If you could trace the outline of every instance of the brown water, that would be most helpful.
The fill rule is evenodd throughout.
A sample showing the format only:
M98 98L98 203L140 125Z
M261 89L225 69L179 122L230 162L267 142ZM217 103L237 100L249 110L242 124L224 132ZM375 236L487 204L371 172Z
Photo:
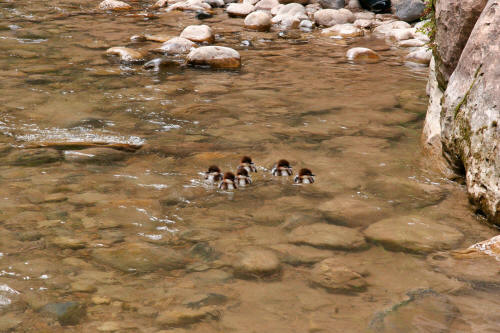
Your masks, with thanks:
M17 149L45 142L99 141L144 144L141 150L126 155L124 160L100 164L71 162L86 151L65 151L66 161L34 166L11 166L2 159L0 171L0 324L17 332L85 332L106 331L105 322L118 332L157 332L168 328L156 318L162 311L211 305L211 314L198 322L171 332L500 332L498 280L477 272L474 281L435 267L425 255L389 250L374 242L361 251L319 250L311 258L295 252L287 259L281 255L281 272L266 278L238 278L232 266L238 254L248 247L279 249L293 228L314 223L331 223L361 230L383 218L415 214L452 226L466 236L455 248L462 248L497 234L469 207L464 189L421 167L419 138L426 107L426 68L408 66L401 60L406 52L369 36L352 40L335 40L309 32L290 40L277 37L276 32L262 33L243 31L241 19L231 19L219 9L215 17L204 21L217 32L216 44L237 48L243 60L240 71L218 71L173 67L156 72L137 65L124 65L102 56L109 46L127 46L147 50L159 44L130 42L131 35L144 33L178 35L186 25L199 23L190 13L158 13L158 19L144 17L143 12L114 14L92 13L94 1L4 1L0 5L0 120L2 149L14 145ZM363 274L369 286L360 293L331 293L309 282L312 265L329 256ZM204 183L198 173L215 163L225 170L234 170L243 154L251 155L259 168L252 186L229 194ZM310 167L316 175L315 185L293 186L290 179L276 179L267 172L278 158L288 158L295 168ZM63 326L44 310L45 303L78 302L87 308L78 325ZM358 65L345 62L344 54L349 46L364 46L378 50L384 60L378 64ZM178 252L184 262L181 268L168 269L164 253ZM108 249L117 251L107 261L99 254ZM146 7L147 3L133 2L135 8ZM240 46L247 39L252 46ZM304 244L304 251L316 250Z

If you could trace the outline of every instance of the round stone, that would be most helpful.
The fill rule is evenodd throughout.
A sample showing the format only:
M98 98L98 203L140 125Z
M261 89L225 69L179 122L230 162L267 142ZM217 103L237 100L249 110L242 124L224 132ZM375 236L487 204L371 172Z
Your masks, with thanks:
M211 28L209 26L205 25L193 25L186 27L182 32L180 36L181 37L190 40L194 42L208 42L210 43L214 41L214 35Z
M253 5L246 3L232 3L226 8L226 12L231 16L240 17L244 17L246 16L255 10L255 8Z
M98 8L101 10L127 10L132 9L132 6L124 2L116 0L104 0L99 4Z
M269 29L271 25L271 16L268 12L264 11L256 11L252 13L251 13L245 18L244 23L246 28L261 31L265 31Z
M208 66L214 68L239 68L241 64L240 54L235 50L227 47L217 46L205 46L194 49L188 54L187 58L187 62L192 65L203 66Z
M357 48L352 48L347 51L346 56L348 60L356 62L360 62L373 63L380 61L380 56L374 51L368 48L356 47Z
M430 61L432 57L432 50L426 47L422 47L408 54L405 58L406 61L422 64L427 65L429 65Z
M362 30L356 27L352 24L340 24L324 29L321 31L322 35L331 36L336 36L344 38L353 37L363 36L364 34Z
M293 230L288 236L289 243L304 244L322 248L327 248L349 250L358 249L366 246L365 240L362 234L355 229L323 223L317 223L308 225L301 226Z
M140 62L144 61L144 55L139 51L130 48L122 47L110 47L106 52L107 55L114 55L119 57L121 62Z
M314 20L316 24L321 26L330 27L338 24L353 23L355 19L354 15L348 10L343 8L338 10L334 9L325 9L314 12Z
M186 38L180 37L175 37L163 43L160 47L156 49L156 51L169 55L183 54L188 53L194 48L196 47L196 44L190 40Z
M264 249L245 249L239 256L233 265L236 274L244 277L267 276L279 272L280 268L280 262L277 256L273 251Z
M358 273L345 266L339 264L338 260L335 258L328 258L316 264L311 272L310 279L313 283L325 288L330 291L335 292L352 292L365 290L368 284L361 274Z

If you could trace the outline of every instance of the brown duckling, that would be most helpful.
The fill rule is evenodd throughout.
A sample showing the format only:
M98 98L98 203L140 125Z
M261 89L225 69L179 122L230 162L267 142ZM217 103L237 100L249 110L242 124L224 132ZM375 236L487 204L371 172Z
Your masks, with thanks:
M287 160L281 159L274 165L271 171L272 175L277 176L291 176L292 174L292 168Z
M310 169L306 168L301 168L298 174L299 175L296 175L294 179L294 183L299 184L310 184L314 183L314 178L315 176Z
M219 167L215 165L211 165L205 173L205 179L210 182L213 183L217 182L222 180L223 178L221 171Z
M219 185L219 189L226 190L232 190L237 189L236 177L235 176L232 172L226 172L224 175L222 180L220 184Z
M248 172L246 168L240 165L238 168L236 177L237 183L237 185L243 187L252 183L251 177L250 177Z
M257 169L252 161L251 157L247 156L243 156L241 160L240 164L238 168L243 168L249 173L253 172L257 172Z

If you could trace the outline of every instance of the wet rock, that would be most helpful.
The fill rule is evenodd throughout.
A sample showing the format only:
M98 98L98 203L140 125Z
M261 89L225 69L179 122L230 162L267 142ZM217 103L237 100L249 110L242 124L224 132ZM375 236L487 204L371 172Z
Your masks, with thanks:
M214 35L211 28L209 26L205 25L192 25L187 27L182 31L182 32L180 36L181 37L192 41L201 43L202 42L206 42L210 43L214 41Z
M387 34L388 37L397 41L405 40L410 39L414 37L414 29L412 28L407 28L403 29L395 29L391 31L391 32Z
M395 29L407 29L412 27L409 23L402 21L392 21L394 22L385 23L378 26L373 30L373 33L376 34L385 36L389 34Z
M208 4L213 8L220 8L225 6L225 4L224 0L204 0L204 2Z
M338 24L336 25L322 30L321 33L322 35L331 36L335 36L344 38L355 37L363 36L364 34L363 30L362 30L358 28L352 24Z
M151 41L163 43L167 41L172 38L172 36L167 34L146 34L143 37L145 42L146 41ZM137 36L132 36L131 39L132 41L132 37L136 37Z
M255 5L255 10L261 10L270 11L274 8L278 6L280 4L278 0L259 0Z
M271 25L271 16L268 12L264 11L256 11L246 16L244 23L246 28L261 31L268 31Z
M100 202L105 202L109 200L109 198L107 195L96 192L84 192L86 193L77 194L73 195L68 198L68 202L71 204L78 206L91 206L96 204Z
M315 224L301 226L293 230L288 236L289 242L299 244L304 244L324 248L328 248L346 250L354 250L366 247L366 243L364 237L359 231L350 228L322 223L317 223Z
M124 272L134 272L143 273L156 271L160 269L170 270L184 267L186 263L182 255L176 250L165 248L161 248L147 244L139 243L129 243L107 249L94 249L91 254L94 259L102 263Z
M73 249L73 250L85 248L86 246L86 241L79 239L70 237L62 236L61 236L51 239L50 243L54 245L63 249Z
M28 149L16 150L7 155L5 159L6 164L14 165L19 166L37 166L45 164L52 163L62 160L62 156L60 152L56 150L52 149L44 148L38 149Z
M354 62L367 63L374 63L379 62L381 58L380 57L376 52L370 49L361 47L356 47L348 50L346 54L347 59Z
M79 281L71 283L70 287L72 292L77 292L92 293L96 291L98 291L97 290L96 286L92 283L84 281Z
M185 300L183 303L184 306L194 309L198 309L206 306L219 305L223 305L228 301L228 297L224 295L220 294L212 293L206 294L198 294Z
M425 9L425 5L424 1L420 0L399 0L395 5L395 16L399 19L403 21L410 22L418 21L423 14Z
M146 69L150 69L155 71L159 71L162 69L170 68L172 69L176 68L180 68L182 64L178 61L166 58L155 58L145 63L143 67Z
M175 37L170 39L162 44L159 48L155 49L155 51L170 55L184 54L189 53L192 49L196 47L196 44L190 40L186 38L179 37Z
M46 305L42 307L41 311L49 314L53 316L58 320L60 324L64 326L69 325L76 325L84 319L86 315L86 309L85 305L74 301L58 303L51 303Z
M385 219L369 226L364 232L365 236L372 240L380 243L389 249L398 250L404 250L419 253L426 253L434 251L450 249L458 245L463 240L463 234L457 230L451 227L423 217L410 215Z
M111 303L111 299L108 297L104 296L94 295L91 299L92 303L96 305L109 304Z
M411 62L418 63L426 65L429 65L432 55L432 50L426 47L422 47L410 53L405 57L405 60Z
M195 15L196 19L201 20L202 20L214 17L213 16L213 14L207 11L199 10L198 10Z
M166 327L176 327L188 325L201 321L207 318L218 318L220 315L217 310L213 307L203 307L198 309L182 308L178 308L169 310L159 313L156 319L156 323L161 326Z
M97 331L102 332L114 332L120 330L121 328L120 322L113 321L109 321L103 323L97 327Z
M270 248L276 251L280 260L285 263L292 265L308 265L316 263L324 259L331 257L332 252L327 250L323 250L308 246L298 246L290 244L277 244L275 245L271 245Z
M168 6L168 0L159 0L155 2L156 3L150 8L155 9L166 7Z
M462 257L469 257L467 258L479 257L485 255L493 257L500 261L500 234L492 238L472 245L465 250L455 252L456 256L460 255Z
M283 21L288 22L294 22L295 20L297 27L301 20L309 19L305 11L305 7L300 4L296 3L291 3L280 7L276 14L276 16L272 18L272 23L279 24ZM277 8L279 7L274 7Z
M312 283L320 286L332 292L356 292L365 290L368 284L361 274L358 273L345 266L341 265L336 258L328 258L316 264L311 272L310 279Z
M272 275L279 272L281 268L279 259L274 252L266 249L251 248L243 250L233 264L236 275L247 278L251 277Z
M417 327L430 332L437 332L436 330L443 332L449 331L453 321L459 314L459 310L445 297L436 293L429 289L412 291L408 293L406 299L398 303L393 305L386 310L377 313L370 323L369 327L372 332L388 333L411 332L415 332Z
M66 161L78 163L112 164L114 162L121 161L126 159L131 155L125 152L109 148L91 148L75 151L65 151L64 157Z
M4 315L0 315L0 332L10 332L15 330L23 321L23 320L12 313L9 313Z
M232 3L226 8L226 12L227 12L229 16L238 17L244 17L246 16L255 10L255 8L253 5L246 3Z
M406 39L408 40L403 40L398 43L398 46L403 47L421 47L425 46L426 43L418 39Z
M346 3L345 8L357 10L361 9L361 4L360 6L359 0L347 0Z
M356 12L352 14L354 15L356 20L359 19L370 20L374 20L375 18L375 13L367 11L359 11L361 12Z
M355 18L351 11L344 8L338 10L332 9L326 9L320 10L314 13L314 20L317 25L321 26L330 27L338 24L353 23L355 20Z
M345 4L345 1L343 0L319 0L319 4L320 4L322 8L327 9L339 9L344 8Z
M383 200L378 201L373 199L368 200L354 195L340 195L331 200L325 202L319 205L318 209L322 212L327 219L337 222L339 224L345 224L349 226L367 226L387 216L390 211L390 206Z
M118 56L120 60L120 61L128 63L143 62L145 59L143 53L139 51L130 48L124 47L110 47L106 52L107 55L111 55Z
M101 10L128 10L132 9L132 6L124 2L116 0L104 0L99 4L98 8Z
M187 58L187 62L192 65L199 66L208 66L214 68L222 68L233 69L241 67L241 61L239 53L235 50L227 47L217 46L203 46L193 50L188 54Z
M299 27L302 30L300 31L308 32L312 31L314 27L314 23L309 20L304 20L300 22Z
M359 28L368 29L369 29L373 27L373 22L372 20L362 19L356 19L353 24L355 24L353 25Z
M183 1L177 2L167 8L167 11L179 10L182 11L192 11L196 12L197 11L210 10L211 6L207 3L201 0L185 0L187 1Z

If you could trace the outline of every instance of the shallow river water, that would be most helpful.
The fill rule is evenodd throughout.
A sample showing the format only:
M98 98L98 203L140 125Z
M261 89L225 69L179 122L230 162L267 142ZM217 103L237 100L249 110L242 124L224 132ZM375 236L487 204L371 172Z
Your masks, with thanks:
M161 45L153 42L130 42L131 35L148 33L177 36L187 24L199 24L192 13L157 13L145 11L114 14L93 12L97 1L10 1L0 3L0 331L29 332L312 332L500 332L500 278L487 272L460 269L461 260L448 267L447 251L466 247L498 233L470 208L463 185L444 180L423 166L419 141L427 100L425 91L427 68L411 66L402 60L407 51L370 36L349 40L330 39L312 31L281 39L276 32L253 32L242 29L242 19L230 18L219 8L214 17L203 21L216 31L216 44L238 49L243 60L240 71L220 71L174 66L155 71L105 58L105 49L116 45L146 50ZM318 232L308 240L297 240L297 229L319 224L343 226L362 233L371 225L389 217L404 224L415 219L449 226L463 238L428 249L392 246L369 239L363 246L330 246L313 242L324 233ZM250 187L227 193L205 183L199 174L215 163L225 170L235 170L242 155L250 155L259 168ZM364 282L363 289L327 289L314 278L319 262L331 257L336 267L346 267ZM268 171L279 158L289 159L295 171L304 166L312 169L317 178L314 185L293 185L291 177L272 177ZM35 149L45 143L88 142L142 144L135 153L108 149ZM352 46L371 47L384 58L377 64L353 64L345 61L345 51ZM241 261L278 260L268 274L242 274ZM23 163L22 153L29 151L44 155L32 163ZM132 2L136 8L147 8L148 2ZM61 317L65 307L73 307L66 319Z

